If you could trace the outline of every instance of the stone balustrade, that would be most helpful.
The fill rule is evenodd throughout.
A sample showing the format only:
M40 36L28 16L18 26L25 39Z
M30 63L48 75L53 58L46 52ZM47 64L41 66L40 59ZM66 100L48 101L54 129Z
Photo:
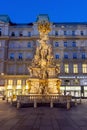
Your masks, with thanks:
M53 108L53 104L56 103L61 103L61 104L65 103L68 110L69 108L70 110L70 103L72 99L73 98L69 95L65 95L51 94L47 95L43 94L44 95L38 94L31 94L29 95L18 95L17 98L17 108L19 109L21 106L21 104L28 103L33 103L34 104L34 108L38 107L37 106L37 103L50 103L50 107Z

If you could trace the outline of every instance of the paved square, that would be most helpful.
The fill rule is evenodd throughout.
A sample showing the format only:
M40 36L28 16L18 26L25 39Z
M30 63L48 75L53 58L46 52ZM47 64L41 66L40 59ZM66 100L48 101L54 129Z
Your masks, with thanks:
M0 101L0 130L87 130L87 103L83 103L71 108L70 110L66 110L65 108L58 108L42 107L34 108L32 107L22 108L18 110L17 111L16 107L12 106L8 103L5 102L7 101Z

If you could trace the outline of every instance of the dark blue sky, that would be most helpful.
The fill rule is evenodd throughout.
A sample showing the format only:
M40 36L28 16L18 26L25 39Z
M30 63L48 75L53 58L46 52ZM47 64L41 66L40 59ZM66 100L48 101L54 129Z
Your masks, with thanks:
M10 18L12 22L20 23L24 23L33 22L35 21L38 14L48 14L50 18L51 21L54 22L87 22L87 0L0 0L0 14L5 14L9 15Z

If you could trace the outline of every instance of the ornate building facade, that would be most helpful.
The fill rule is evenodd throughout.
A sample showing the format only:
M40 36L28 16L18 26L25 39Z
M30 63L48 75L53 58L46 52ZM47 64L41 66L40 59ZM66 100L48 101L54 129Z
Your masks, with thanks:
M18 24L11 22L9 16L5 15L0 15L0 93L4 92L5 87L6 88L8 92L8 96L10 96L13 92L14 87L16 89L15 94L24 94L28 92L28 88L26 82L26 81L29 77L28 66L30 65L35 53L36 47L38 45L39 33L37 28L37 24L41 19L45 20L47 19L51 24L51 31L49 34L49 40L50 40L49 44L51 44L53 51L54 58L57 65L59 66L60 70L59 78L62 79L62 84L60 88L62 93L65 94L71 93L71 95L76 96L80 96L87 97L87 23L55 23L50 21L48 15L39 15L37 18L36 22L34 22L26 24Z

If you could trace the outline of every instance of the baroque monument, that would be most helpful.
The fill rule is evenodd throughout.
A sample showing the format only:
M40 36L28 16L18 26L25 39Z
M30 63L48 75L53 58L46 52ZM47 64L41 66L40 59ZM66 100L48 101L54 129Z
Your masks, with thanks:
M61 81L62 80L58 79L59 70L60 72L59 68L54 61L54 59L52 53L52 48L50 44L49 43L49 38L48 34L51 30L50 23L46 20L42 20L38 22L38 29L40 36L39 41L38 39L38 44L36 49L36 53L33 59L31 64L28 68L29 72L29 79L27 81L28 86L29 90L29 94L60 94L60 89Z

